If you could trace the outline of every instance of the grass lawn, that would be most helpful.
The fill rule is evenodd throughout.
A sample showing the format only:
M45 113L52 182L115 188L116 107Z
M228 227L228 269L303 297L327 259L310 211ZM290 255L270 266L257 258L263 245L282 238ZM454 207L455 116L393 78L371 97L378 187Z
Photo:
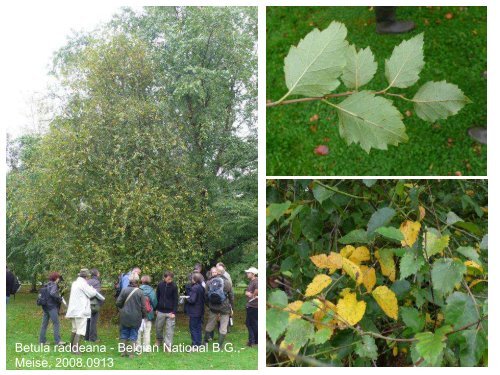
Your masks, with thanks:
M487 175L487 148L471 140L466 133L470 126L486 126L486 80L483 75L487 68L486 57L486 7L398 7L397 14L399 19L411 19L417 24L416 29L410 33L398 35L379 35L375 33L374 11L368 7L267 7L267 54L266 99L276 101L287 92L284 77L284 59L290 48L315 27L324 29L334 20L344 23L348 30L347 40L360 48L370 46L378 63L378 70L374 79L364 89L384 89L387 85L384 74L384 61L391 56L393 48L401 42L421 32L425 32L425 65L416 85L407 89L393 89L411 98L425 81L445 81L457 84L474 103L465 106L457 115L435 123L424 122L415 115L411 104L395 97L395 104L403 113L409 141L396 147L390 145L388 151L373 150L368 154L357 145L348 146L338 133L336 116L329 107L318 102L301 103L268 108L266 133L267 153L267 175L453 175L457 172L467 175ZM322 144L327 145L330 151L327 156L318 156L313 152L315 147ZM309 120L316 113L320 120L313 123ZM347 91L342 84L335 92Z
M202 369L257 369L257 348L249 348L245 346L247 339L247 332L245 324L245 299L242 291L237 296L236 304L237 308L234 318L234 325L231 332L226 336L226 341L233 344L233 352L215 353L210 351L205 353L147 353L131 358L121 358L117 350L118 328L114 305L114 299L109 296L104 306L99 324L98 333L101 340L100 345L106 345L107 353L84 353L81 357L83 361L82 365L65 366L60 368L103 369ZM56 353L52 351L53 338L52 323L48 326L47 339L51 346L51 353L16 353L15 344L20 343L25 344L38 343L38 339L42 316L42 311L36 304L36 294L18 294L7 306L7 369L16 369L16 358L47 359L50 364L49 368L54 369L58 358L80 358L68 353ZM178 315L174 343L180 343L191 344L187 317L183 314ZM69 320L60 316L62 340L69 341L71 332ZM91 358L112 358L113 367L92 367ZM152 335L152 343L154 343L155 337L153 326Z

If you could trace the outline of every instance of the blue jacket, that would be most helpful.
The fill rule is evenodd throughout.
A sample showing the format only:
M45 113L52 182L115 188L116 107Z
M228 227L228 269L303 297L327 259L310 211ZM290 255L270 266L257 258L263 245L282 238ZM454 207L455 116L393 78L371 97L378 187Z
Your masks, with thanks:
M121 290L123 290L129 286L129 277L130 277L132 272L131 271L125 274L124 274L121 280L120 287Z
M156 309L157 305L157 300L155 291L150 285L144 284L140 286L140 288L146 297L148 297L150 302L153 309L152 311L147 314L147 320L151 321L154 320L154 310Z
M188 298L185 299L186 305L186 312L189 317L198 318L204 316L205 296L205 291L203 287L199 284L194 284L191 288Z

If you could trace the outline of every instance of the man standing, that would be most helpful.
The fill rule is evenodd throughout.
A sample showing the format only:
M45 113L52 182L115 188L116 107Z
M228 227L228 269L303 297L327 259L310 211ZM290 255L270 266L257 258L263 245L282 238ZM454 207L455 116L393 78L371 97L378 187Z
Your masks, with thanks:
M161 345L166 344L162 347L166 350L170 351L173 340L175 325L175 316L177 312L178 302L178 288L174 281L174 274L167 270L164 274L164 279L159 283L156 291L157 301L158 301L156 315L156 341L157 345Z
M99 309L95 309L97 310L91 312L91 316L87 322L87 328L85 338L85 340L93 342L98 342L97 329L97 323L99 315ZM99 271L95 268L90 270L91 277L88 280L88 284L94 288L97 292L101 293L101 283L100 278L99 280L100 275ZM100 306L102 305L102 301L98 300L94 302Z
M207 283L207 287L206 298L208 302L209 311L208 320L205 330L205 344L209 341L213 331L214 331L217 324L217 319L219 316L219 337L218 341L219 345L223 344L228 328L230 318L233 310L234 296L231 283L224 275L225 269L220 266L212 269L212 278Z
M246 272L247 277L250 281L245 293L247 298L246 311L246 325L249 333L247 346L253 346L258 344L258 281L257 277L258 271L254 266L244 272Z
M87 319L91 317L90 298L97 297L100 301L104 301L105 298L86 282L89 276L89 270L85 268L80 270L77 279L72 283L69 301L67 309L66 318L71 319L72 328L71 343L71 352L77 355L81 355L79 348L79 341L81 336L85 336Z
M6 267L6 302L8 305L10 298L11 294L15 294L14 287L15 289L16 278L14 274L12 273L8 267Z

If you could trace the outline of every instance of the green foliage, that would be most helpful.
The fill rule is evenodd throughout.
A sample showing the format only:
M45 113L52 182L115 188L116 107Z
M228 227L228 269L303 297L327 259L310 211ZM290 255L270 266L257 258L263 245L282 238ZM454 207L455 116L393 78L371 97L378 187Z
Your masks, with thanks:
M431 273L433 280L433 286L435 290L440 292L446 295L453 291L455 285L461 282L464 274L466 270L466 266L462 262L458 260L454 260L447 258L437 259L433 264Z
M480 248L487 234L487 180L380 180L367 184L360 180L267 180L267 208L286 203L286 209L280 211L280 218L267 225L268 270L271 280L279 278L278 288L268 288L268 348L273 354L268 356L268 365L403 366L486 366L487 338L488 253ZM456 212L462 219L451 224L446 224L450 212ZM464 196L469 197L473 204L464 205ZM462 229L465 222L473 232ZM476 253L478 262L470 259Z
M209 266L219 259L225 261L236 281L244 277L243 268L256 264L257 212L257 149L256 126L257 17L255 8L148 7L138 13L126 8L98 30L73 36L55 55L52 73L58 81L57 91L64 93L60 107L48 129L33 147L26 145L20 159L21 168L10 169L8 179L8 242L19 246L9 246L8 257L25 252L15 263L39 264L40 271L59 270L72 277L81 266L98 267L105 278L114 279L118 273L137 265L157 279L165 269L171 269L182 279L197 261ZM34 253L44 257L35 261Z

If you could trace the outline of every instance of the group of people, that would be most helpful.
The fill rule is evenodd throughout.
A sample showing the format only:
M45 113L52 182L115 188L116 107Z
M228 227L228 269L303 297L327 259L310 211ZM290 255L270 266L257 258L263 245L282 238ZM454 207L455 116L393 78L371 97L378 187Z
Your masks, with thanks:
M171 271L166 271L155 290L151 284L153 279L148 275L141 276L141 269L136 267L126 274L122 274L116 285L116 305L119 310L119 331L121 355L131 357L136 353L149 352L153 350L151 343L151 332L154 323L156 335L156 346L165 351L170 351L173 345L176 317L180 304L184 305L184 311L189 318L189 326L192 350L213 340L215 331L218 327L218 343L221 348L228 332L234 309L234 296L232 279L223 263L219 263L208 271L205 278L202 273L202 265L196 264L189 276L184 295L179 295L179 290ZM100 272L96 269L81 269L76 280L72 283L69 300L66 304L59 287L62 277L57 271L50 274L48 283L41 288L37 301L43 310L43 316L39 342L45 344L48 324L52 320L56 345L65 345L60 336L59 311L62 304L67 305L66 318L71 319L71 351L75 354L81 354L79 348L82 339L98 343L97 326L100 309L106 298L101 294ZM252 267L245 271L249 282L245 295L247 299L246 310L246 325L248 329L248 346L258 345L258 270ZM203 327L206 314L205 334L203 338Z

